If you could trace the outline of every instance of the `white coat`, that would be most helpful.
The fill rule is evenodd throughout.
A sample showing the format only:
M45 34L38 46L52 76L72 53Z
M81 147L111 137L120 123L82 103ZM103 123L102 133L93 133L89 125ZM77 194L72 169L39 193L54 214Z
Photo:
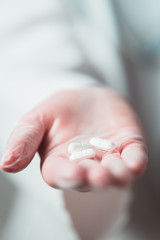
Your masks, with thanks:
M107 0L94 1L90 0L26 0L6 0L0 2L0 110L1 114L0 127L0 150L2 154L8 136L18 120L23 114L50 94L63 89L80 88L90 85L107 84L131 100L140 114L148 135L153 161L151 165L151 173L154 172L153 184L156 190L158 189L158 172L160 168L160 161L158 162L158 155L159 147L157 143L160 137L160 112L157 108L160 97L159 91L160 87L160 29L158 23L160 19L160 5L158 1L145 0L139 1L124 0L111 2ZM67 240L105 240L111 233L116 231L125 224L128 218L128 208L131 196L129 189L120 190L112 189L103 193L87 193L65 192L52 189L45 184L41 177L39 169L39 159L37 155L28 168L17 174L10 174L0 173L0 240L52 239ZM148 17L148 11L152 17Z

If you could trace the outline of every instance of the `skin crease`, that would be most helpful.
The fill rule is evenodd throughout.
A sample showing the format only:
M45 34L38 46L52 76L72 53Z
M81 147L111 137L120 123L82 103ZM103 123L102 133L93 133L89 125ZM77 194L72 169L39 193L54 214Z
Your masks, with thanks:
M65 91L54 94L26 114L22 118L10 137L0 166L3 171L10 172L18 172L25 168L30 162L38 150L41 160L41 172L44 179L51 187L63 189L70 188L79 191L88 191L99 188L106 188L110 185L115 186L127 186L136 177L143 174L146 168L148 159L147 152L147 147L144 132L136 113L126 100L109 89L105 88L92 87L79 90L73 90ZM117 145L107 152L96 149L98 155L93 159L85 159L77 161L70 161L69 156L68 147L69 143L87 140L95 136L105 138L114 142Z

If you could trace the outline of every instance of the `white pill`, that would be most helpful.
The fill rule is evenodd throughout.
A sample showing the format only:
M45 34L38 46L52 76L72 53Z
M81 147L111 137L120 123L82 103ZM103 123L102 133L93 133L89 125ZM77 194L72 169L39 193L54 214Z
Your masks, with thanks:
M90 140L90 144L95 147L102 150L108 150L114 146L116 145L112 142L112 141L104 139L97 137L92 138Z
M75 143L70 143L68 147L69 154L70 153L72 153L81 151L85 150L89 148L91 148L91 146L89 142L79 142Z
M73 161L74 160L80 159L91 158L95 156L96 154L95 150L91 148L90 148L77 152L75 152L71 154L70 159L71 160Z

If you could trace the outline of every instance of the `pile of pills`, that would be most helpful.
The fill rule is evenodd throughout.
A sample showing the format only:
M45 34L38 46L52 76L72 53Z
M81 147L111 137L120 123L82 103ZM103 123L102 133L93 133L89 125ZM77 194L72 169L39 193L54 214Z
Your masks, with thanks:
M116 145L112 142L112 141L104 139L98 137L94 137L90 139L90 141L70 143L68 147L68 150L71 155L70 156L70 160L73 161L78 159L93 158L95 157L96 153L96 149L98 149L106 151L110 149Z

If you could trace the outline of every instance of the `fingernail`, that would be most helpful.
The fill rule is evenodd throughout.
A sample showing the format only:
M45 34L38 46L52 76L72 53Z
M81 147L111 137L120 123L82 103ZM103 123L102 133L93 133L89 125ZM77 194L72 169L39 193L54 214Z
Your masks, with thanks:
M58 181L58 186L61 188L65 189L70 188L74 188L80 185L80 181L78 180L62 180L62 179Z
M2 167L5 161L5 156L3 154L2 157L0 159L0 169Z
M4 165L4 163L8 161L9 159L9 158L8 154L3 154L0 160L0 168L1 170Z

